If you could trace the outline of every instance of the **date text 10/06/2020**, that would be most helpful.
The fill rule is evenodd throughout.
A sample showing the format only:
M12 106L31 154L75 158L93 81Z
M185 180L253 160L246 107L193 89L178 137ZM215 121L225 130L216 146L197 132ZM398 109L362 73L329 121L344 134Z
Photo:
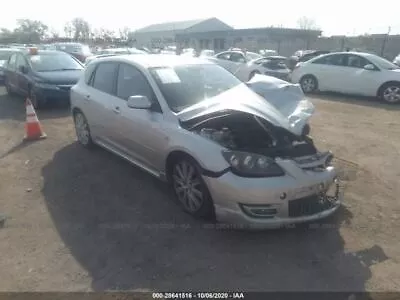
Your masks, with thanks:
M152 293L152 298L155 299L244 299L244 293L238 292L225 293L225 292L216 293L210 292L194 292L196 293L188 292L168 292L166 293L160 292L156 293Z

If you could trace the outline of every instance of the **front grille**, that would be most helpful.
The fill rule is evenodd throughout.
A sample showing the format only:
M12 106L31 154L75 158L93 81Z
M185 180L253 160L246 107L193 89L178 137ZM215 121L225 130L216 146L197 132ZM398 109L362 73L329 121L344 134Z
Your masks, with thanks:
M331 208L335 205L331 198L324 195L313 195L306 197L289 201L289 217L296 217L307 216L319 213L323 211Z

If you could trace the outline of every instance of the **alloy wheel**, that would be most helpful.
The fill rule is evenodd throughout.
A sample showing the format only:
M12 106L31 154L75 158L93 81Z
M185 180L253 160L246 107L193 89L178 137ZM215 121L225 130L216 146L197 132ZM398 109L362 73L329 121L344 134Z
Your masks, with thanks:
M86 120L86 119L82 113L76 113L74 119L75 123L75 127L76 133L78 140L82 145L87 146L89 145L91 140L90 135L89 126Z
M383 99L387 102L391 103L395 103L400 102L400 86L388 86L383 92Z
M185 160L182 160L174 166L172 175L173 183L173 187L178 199L186 210L191 213L195 213L199 211L202 207L205 200L205 196L202 187L202 182L200 177L196 169L192 164Z
M302 88L305 93L313 92L316 88L316 80L311 77L307 77L302 80L301 85Z

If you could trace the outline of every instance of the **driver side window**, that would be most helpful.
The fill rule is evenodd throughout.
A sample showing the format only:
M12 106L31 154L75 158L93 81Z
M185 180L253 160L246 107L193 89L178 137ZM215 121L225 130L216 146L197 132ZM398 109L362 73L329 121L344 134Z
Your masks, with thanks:
M131 96L139 95L146 96L153 104L153 110L161 112L161 108L157 100L153 90L148 81L141 71L133 66L126 64L120 64L118 73L117 88L117 97L126 100Z
M19 71L20 71L20 68L23 67L26 69L28 68L28 65L26 60L25 57L20 54L17 55L16 64L16 70Z
M15 71L16 66L17 54L12 54L8 62L7 67L9 69L13 71Z

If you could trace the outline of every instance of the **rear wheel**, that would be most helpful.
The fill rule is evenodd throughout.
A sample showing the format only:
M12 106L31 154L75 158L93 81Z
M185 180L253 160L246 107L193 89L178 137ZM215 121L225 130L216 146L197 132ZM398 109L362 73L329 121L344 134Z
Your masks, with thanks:
M400 103L400 83L399 83L393 82L395 83L388 83L384 85L381 87L379 95L382 100L386 102L391 104L395 104Z
M86 118L82 112L78 111L74 113L74 121L77 138L79 143L83 146L87 148L92 148L93 144L92 138L91 137L89 125Z
M300 81L300 85L304 93L312 93L316 91L318 87L318 82L316 78L314 76L310 75L305 75L307 76L302 77Z

